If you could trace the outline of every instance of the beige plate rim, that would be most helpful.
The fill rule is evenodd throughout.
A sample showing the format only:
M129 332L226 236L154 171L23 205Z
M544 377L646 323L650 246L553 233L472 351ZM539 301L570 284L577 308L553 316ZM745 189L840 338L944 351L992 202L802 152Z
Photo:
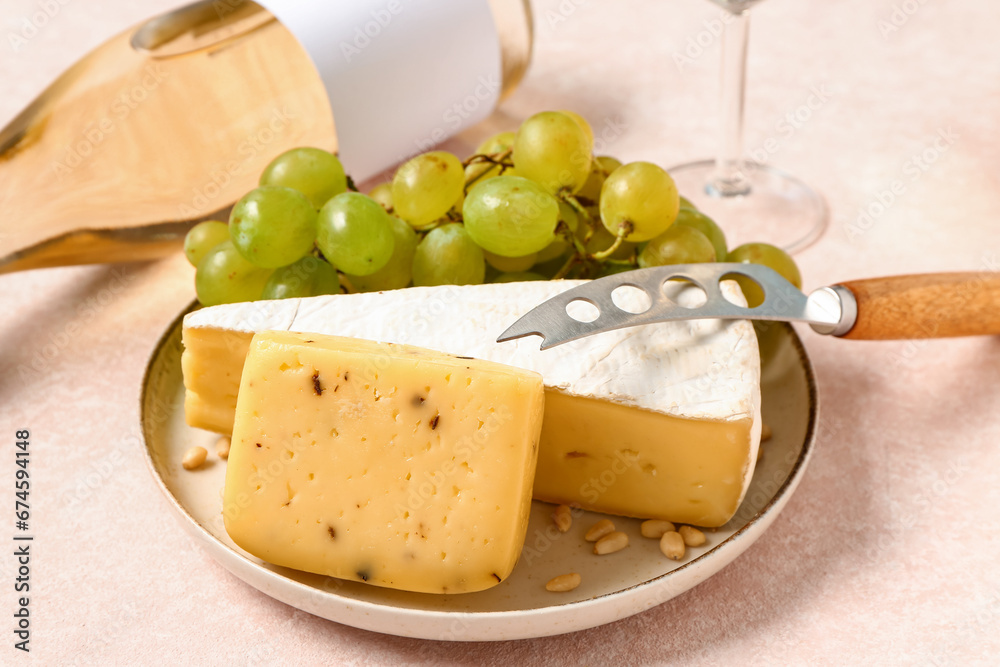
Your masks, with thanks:
M814 369L802 341L793 327L784 323L807 383L808 423L802 447L786 478L763 507L731 535L683 565L646 581L582 600L523 610L489 611L433 611L370 602L319 590L261 566L222 542L199 523L171 491L156 466L147 431L150 378L160 356L172 337L177 335L185 315L198 305L194 302L173 320L156 343L145 368L139 400L141 432L147 468L183 527L226 569L265 594L292 606L327 619L367 630L400 636L438 640L467 641L507 640L549 636L582 630L625 618L662 603L688 590L719 571L747 549L766 530L786 504L801 480L814 449L819 416L819 399Z

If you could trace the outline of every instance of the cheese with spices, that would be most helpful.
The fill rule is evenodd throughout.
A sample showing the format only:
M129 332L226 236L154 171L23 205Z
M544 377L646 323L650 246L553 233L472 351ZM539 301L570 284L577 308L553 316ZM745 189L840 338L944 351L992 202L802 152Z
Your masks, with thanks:
M223 510L226 529L237 545L266 561L286 567L403 590L434 593L458 593L482 590L496 585L510 574L521 550L527 525L543 406L543 386L539 374L480 360L455 357L414 347L310 334L263 332L253 336L242 377L227 468Z

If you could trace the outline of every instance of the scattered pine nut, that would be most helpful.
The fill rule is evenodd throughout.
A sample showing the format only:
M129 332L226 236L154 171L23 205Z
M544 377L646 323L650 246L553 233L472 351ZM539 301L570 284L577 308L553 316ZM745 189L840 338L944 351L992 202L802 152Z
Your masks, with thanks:
M773 435L771 427L766 423L762 425L761 436L761 442L771 439L772 435Z
M193 470L201 466L206 461L207 455L207 451L204 447L196 446L187 450L182 461L182 466L187 470Z
M640 528L642 536L648 538L653 538L657 539L661 538L664 533L677 530L671 521L652 519L643 522Z
M604 555L617 552L628 546L628 536L625 532L615 531L601 537L594 545L594 553L598 555Z
M553 592L567 592L575 589L581 584L581 575L577 573L568 573L556 577L550 580L546 585L546 590Z
M561 533L565 533L571 528L572 522L572 517L570 507L566 505L557 506L552 515L553 522Z
M231 444L230 438L222 435L216 443L216 453L220 459L227 460L229 455Z
M615 527L612 521L608 519L603 519L594 524L585 534L585 540L589 542L594 542L615 531Z
M684 544L690 547L696 547L704 545L706 542L706 538L703 532L695 527L685 525L679 527L677 532L679 533L683 540Z
M674 560L680 560L684 557L685 551L685 544L683 539L678 532L673 531L665 533L660 540L660 551L668 558Z

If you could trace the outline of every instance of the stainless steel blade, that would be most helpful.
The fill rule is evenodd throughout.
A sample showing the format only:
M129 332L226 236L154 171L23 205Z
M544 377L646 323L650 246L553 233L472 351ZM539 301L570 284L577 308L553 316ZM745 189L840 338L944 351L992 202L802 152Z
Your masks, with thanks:
M521 317L496 340L502 342L531 335L542 336L542 350L580 338L616 329L676 320L712 318L808 322L818 332L839 335L854 325L853 298L848 299L839 288L824 287L807 296L772 269L761 265L738 263L706 263L663 266L626 272L594 280L566 291L544 302ZM720 282L734 276L745 276L761 287L765 297L763 302L753 309L727 301L720 288ZM596 318L583 317L579 312L581 302L597 309Z

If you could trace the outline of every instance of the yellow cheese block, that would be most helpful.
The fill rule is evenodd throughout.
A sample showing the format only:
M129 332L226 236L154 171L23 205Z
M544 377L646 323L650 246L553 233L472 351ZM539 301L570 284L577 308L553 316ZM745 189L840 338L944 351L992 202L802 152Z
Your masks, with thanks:
M511 574L526 533L544 402L542 380L539 374L487 361L456 357L415 347L328 336L271 331L254 335L242 374L225 485L224 515L227 532L240 547L268 562L314 573L417 592L454 593L477 591L492 587Z

